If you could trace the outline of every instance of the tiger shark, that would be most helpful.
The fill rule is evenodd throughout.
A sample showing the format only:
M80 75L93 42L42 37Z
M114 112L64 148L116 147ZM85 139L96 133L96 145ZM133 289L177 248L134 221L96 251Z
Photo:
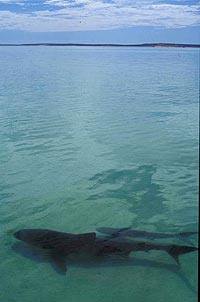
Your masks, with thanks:
M164 245L144 242L131 240L124 238L105 238L97 237L95 232L79 234L74 234L68 233L45 229L23 229L14 233L14 237L19 240L42 251L47 251L58 268L64 273L67 271L67 259L70 255L85 254L89 257L100 257L108 255L119 255L127 258L131 252L142 251L147 252L153 250L158 250L167 252L171 256L172 256L178 265L180 265L179 256L185 254L198 250L198 247L170 244L172 245Z

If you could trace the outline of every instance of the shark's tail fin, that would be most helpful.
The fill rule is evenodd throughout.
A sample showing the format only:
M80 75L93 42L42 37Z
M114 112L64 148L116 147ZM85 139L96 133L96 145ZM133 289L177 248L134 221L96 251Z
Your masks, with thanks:
M187 246L173 245L169 245L171 246L168 246L167 252L171 255L178 264L179 265L180 265L179 258L180 255L192 252L198 250L198 248L197 247Z

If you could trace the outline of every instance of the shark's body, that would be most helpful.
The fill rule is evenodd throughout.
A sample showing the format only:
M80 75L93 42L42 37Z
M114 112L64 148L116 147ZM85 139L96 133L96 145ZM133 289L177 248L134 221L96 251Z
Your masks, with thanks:
M96 234L95 232L79 234L73 234L69 233L61 232L45 229L22 229L24 230L17 231L14 235L16 238L29 244L42 249L45 249L62 253L66 255L72 253L78 252L80 250L85 250L89 249L94 245L96 238Z
M109 235L113 237L129 237L138 238L157 239L176 238L177 238L183 241L190 242L189 236L195 235L198 233L196 232L190 232L170 233L166 233L150 232L137 230L129 228L115 228L105 227L101 227L97 229L98 232Z
M139 251L143 251L147 252L151 250L160 250L165 251L171 255L176 261L179 265L179 256L186 253L189 253L198 249L198 248L189 246L173 245L162 245L143 242L139 242L122 238L97 238L94 232L82 234L73 234L61 232L54 231L45 229L26 229L16 232L14 235L16 238L30 245L35 247L50 252L51 257L62 272L64 272L67 270L66 263L67 257L71 255L76 254L85 253L92 256L119 255L128 256L130 252Z
M96 238L96 234L95 232L80 234L74 234L61 232L45 229L25 229L17 231L15 234L14 232L15 239L16 238L34 247L45 251L50 254L51 258L56 265L60 272L67 272L66 261L66 257L72 254L82 252L90 252L93 247L95 243Z

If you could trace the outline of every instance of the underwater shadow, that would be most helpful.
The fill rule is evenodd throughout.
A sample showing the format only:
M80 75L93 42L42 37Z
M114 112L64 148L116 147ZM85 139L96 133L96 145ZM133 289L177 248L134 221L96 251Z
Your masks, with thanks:
M123 200L129 204L130 204L129 210L137 214L138 218L134 219L134 223L138 223L145 222L149 219L156 215L166 213L167 209L165 202L166 200L163 196L162 191L162 187L153 180L153 177L156 172L156 166L152 165L143 165L133 169L127 169L119 170L111 169L95 175L89 179L93 184L89 189L92 193L88 199L93 201L103 198L112 198L118 200ZM105 187L109 184L109 188Z
M190 291L191 290L196 296L197 291L190 283L186 276L181 272L180 267L175 264L168 264L146 259L141 259L133 257L122 258L118 257L116 258L114 257L96 256L89 258L84 259L80 259L75 256L74 260L66 258L66 262L71 266L76 267L80 267L88 269L96 268L97 267L101 268L106 267L106 268L113 267L147 267L157 269L163 269L176 274L184 283ZM17 242L12 245L13 252L30 260L39 263L43 263L45 262L50 264L56 273L60 275L66 275L66 272L63 271L51 257L47 251L37 249L37 248L28 245L21 242Z

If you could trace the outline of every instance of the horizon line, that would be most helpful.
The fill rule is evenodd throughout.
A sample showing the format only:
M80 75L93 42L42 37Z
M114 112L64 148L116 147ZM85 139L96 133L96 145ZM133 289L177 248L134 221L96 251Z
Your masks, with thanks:
M131 44L111 43L61 43L45 42L40 43L42 42L38 43L0 43L0 46L82 46L80 47L88 46L92 46L115 47L180 47L185 48L183 47L196 48L200 48L200 44L182 43L151 43Z

